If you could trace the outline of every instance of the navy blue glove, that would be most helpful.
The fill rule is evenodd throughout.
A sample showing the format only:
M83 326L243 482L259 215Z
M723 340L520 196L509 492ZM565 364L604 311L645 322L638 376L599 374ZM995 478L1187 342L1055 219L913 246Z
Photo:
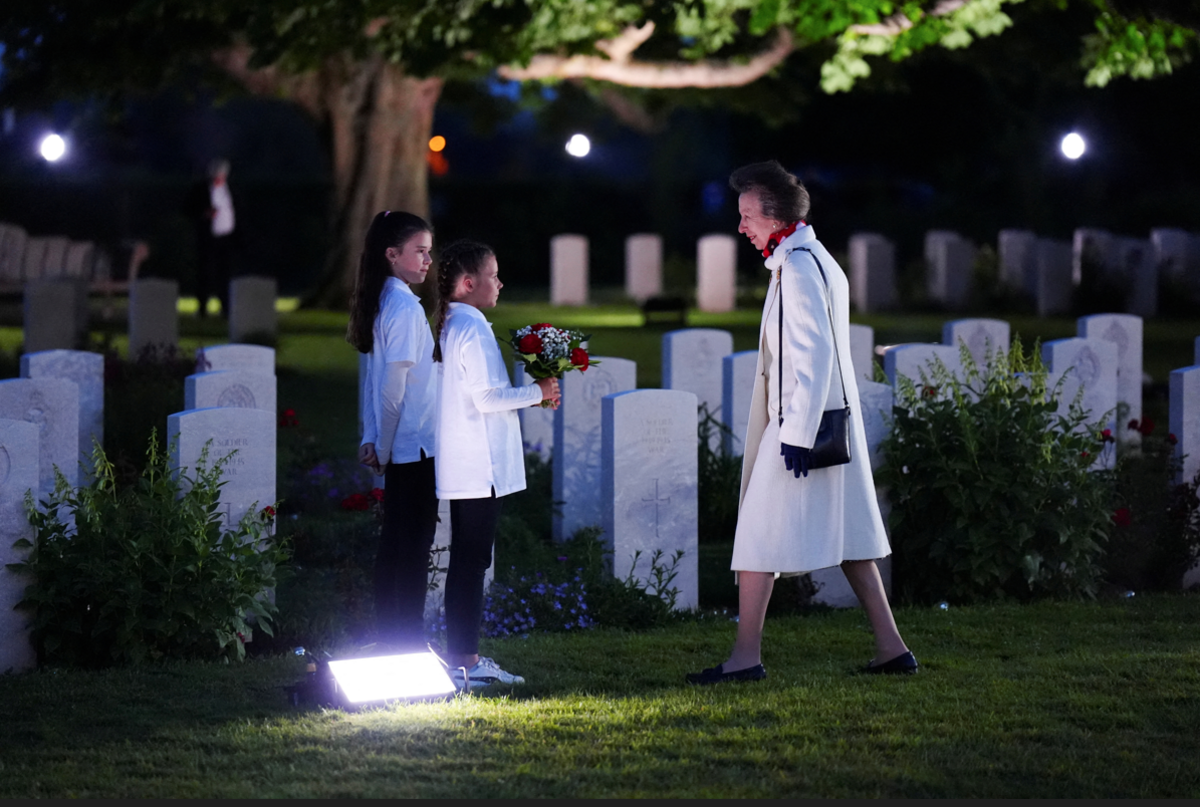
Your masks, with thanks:
M781 454L784 458L786 470L794 472L794 478L807 477L810 468L811 458L811 449L789 445L781 442Z

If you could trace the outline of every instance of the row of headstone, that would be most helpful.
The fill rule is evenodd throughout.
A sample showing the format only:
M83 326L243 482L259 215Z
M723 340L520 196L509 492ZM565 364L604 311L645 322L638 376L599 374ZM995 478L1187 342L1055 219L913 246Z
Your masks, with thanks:
M4 565L22 560L25 554L12 546L19 538L30 538L32 529L23 508L26 490L39 502L55 489L57 470L72 487L90 482L94 473L90 458L94 446L103 444L104 404L104 358L101 354L69 350L50 350L22 355L19 379L0 380L0 560L0 671L30 669L35 661L23 614L11 609L21 599L27 582ZM168 441L174 441L173 466L192 470L207 449L209 466L232 453L224 470L219 506L226 523L235 524L252 508L275 503L276 431L274 350L260 346L231 344L212 347L203 353L204 371L188 378L186 410L170 416L167 426Z
M701 311L722 312L734 310L736 303L736 240L728 234L710 234L700 238L697 244L697 305ZM589 249L587 237L575 234L562 234L551 239L551 303L557 305L585 305L588 301ZM625 289L627 296L640 303L662 294L662 238L654 234L637 234L627 237L625 244Z
M81 344L87 332L89 321L88 286L82 280L53 280L26 284L24 294L24 343L27 352L76 348ZM130 284L128 322L130 356L136 356L149 347L176 347L179 339L178 301L179 287L177 281L145 277ZM231 280L229 321L231 341L237 342L253 336L272 336L278 331L275 305L278 284L271 277L243 276Z
M91 280L94 275L99 254L94 244L86 241L74 241L64 236L30 237L23 228L12 224L0 223L0 285L12 287L33 281L63 279Z
M1033 299L1036 313L1040 316L1050 316L1070 312L1075 284L1073 280L1073 248L1070 242L1039 237L1030 230L1000 230L998 241L999 277L1011 288L1022 292Z

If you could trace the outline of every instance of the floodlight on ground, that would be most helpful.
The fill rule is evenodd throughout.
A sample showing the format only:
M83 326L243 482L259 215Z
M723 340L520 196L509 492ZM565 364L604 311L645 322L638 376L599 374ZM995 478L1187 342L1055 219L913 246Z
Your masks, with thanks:
M52 133L42 139L39 146L39 153L47 162L55 162L65 156L66 146L65 140L58 134Z
M358 704L401 699L443 696L453 694L455 689L441 660L432 652L417 653L346 660L329 661L328 666L340 692L349 704Z
M585 135L577 133L570 138L565 147L567 152L572 156L579 158L585 157L590 151L591 146L589 138Z
M1086 143L1082 136L1074 131L1064 136L1060 144L1061 151L1065 157L1071 160L1079 159L1086 152Z

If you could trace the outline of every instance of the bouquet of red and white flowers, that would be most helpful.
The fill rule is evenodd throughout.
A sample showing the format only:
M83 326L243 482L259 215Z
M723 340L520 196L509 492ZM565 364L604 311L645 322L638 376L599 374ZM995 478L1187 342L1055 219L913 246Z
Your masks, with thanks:
M587 351L580 344L591 337L575 330L557 328L548 323L540 323L510 331L512 339L508 340L518 358L524 363L526 372L534 379L553 378L561 379L564 373L573 370L586 371L590 365L600 363L591 360ZM542 407L549 406L548 402L543 402Z

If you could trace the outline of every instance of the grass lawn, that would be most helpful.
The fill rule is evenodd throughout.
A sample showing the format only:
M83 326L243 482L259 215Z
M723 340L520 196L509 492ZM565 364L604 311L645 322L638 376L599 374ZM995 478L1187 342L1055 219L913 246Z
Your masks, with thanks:
M897 620L924 667L916 677L879 679L851 675L870 655L867 622L857 610L770 618L767 628L767 682L701 689L682 685L683 674L723 660L735 627L722 615L641 634L608 631L485 642L484 652L529 679L525 686L437 703L390 706L353 712L290 707L282 687L304 675L299 657L259 658L237 666L185 663L95 672L52 669L0 679L0 797L794 797L809 796L1008 797L1198 797L1200 789L1200 654L1196 642L1200 596L1181 594L1094 602L897 610ZM352 457L357 443L357 358L344 340L345 314L301 311L282 313L278 349L279 407L295 409L321 455ZM559 310L537 303L503 304L489 315L501 337L512 327L545 320L590 331L594 353L636 359L639 387L659 384L661 327L645 327L632 305ZM1161 384L1171 368L1188 365L1200 320L1146 323L1146 370ZM938 340L943 316L856 317L875 328L878 343ZM701 546L702 584L712 605L729 603L728 546ZM758 311L690 316L689 325L729 328L739 351L756 346ZM1074 335L1074 320L1013 320L1014 331L1030 341ZM224 342L219 323L182 318L183 348ZM0 346L10 352L20 340L20 328L0 327Z
M1087 603L897 610L897 617L924 666L910 679L850 675L870 645L865 619L855 610L768 621L765 682L698 689L681 684L683 673L723 659L734 630L728 620L701 621L637 635L608 631L489 642L483 650L528 678L527 685L440 703L389 706L354 712L289 707L282 686L302 677L302 661L292 656L228 666L195 663L101 672L50 671L0 678L0 796L7 797L903 797L1200 797L1200 654L1195 643L1200 597L1179 595Z

